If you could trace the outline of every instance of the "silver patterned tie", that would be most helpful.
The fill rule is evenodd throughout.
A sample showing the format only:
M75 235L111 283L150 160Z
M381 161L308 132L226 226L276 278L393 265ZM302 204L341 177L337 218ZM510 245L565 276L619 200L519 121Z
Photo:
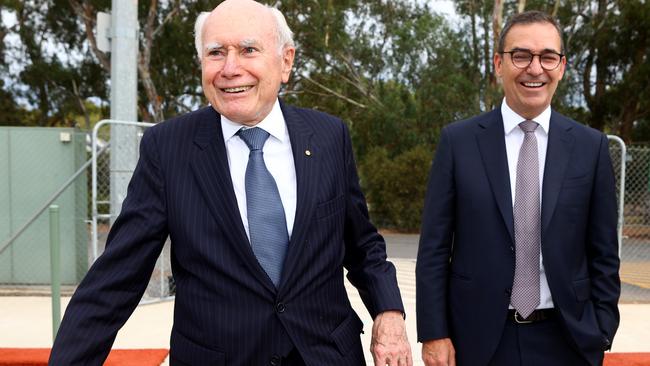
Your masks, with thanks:
M535 131L538 125L535 121L526 120L518 125L526 133L520 149L517 166L514 209L513 209L516 252L515 274L512 291L511 304L523 318L527 318L535 309L540 302L540 273L539 268L541 233L540 201L538 149Z
M258 261L277 288L279 285L289 240L285 214L277 186L275 180L266 167L263 157L262 149L269 135L265 130L256 127L252 128L239 130L238 134L250 149L249 159L245 175L245 186L250 239L253 251Z

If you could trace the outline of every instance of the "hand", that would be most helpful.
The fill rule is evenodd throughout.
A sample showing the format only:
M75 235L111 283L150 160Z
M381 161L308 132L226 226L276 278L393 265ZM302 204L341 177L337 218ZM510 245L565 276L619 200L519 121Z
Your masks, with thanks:
M422 347L422 358L426 366L456 366L455 357L455 350L450 338L442 338L423 342Z
M407 337L405 324L403 316L400 311L386 311L377 315L373 324L371 345L370 349L373 357L375 366L412 366L413 364L410 345Z

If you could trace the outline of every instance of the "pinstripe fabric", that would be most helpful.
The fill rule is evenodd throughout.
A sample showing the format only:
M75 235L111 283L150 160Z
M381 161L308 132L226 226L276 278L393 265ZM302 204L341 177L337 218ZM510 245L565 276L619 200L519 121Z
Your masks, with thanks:
M349 280L357 286L372 316L387 309L403 309L393 266L386 258L384 241L369 221L365 201L359 187L348 131L340 120L319 112L282 105L292 145L296 169L298 208L280 285L277 290L254 257L243 228L231 182L219 115L209 107L157 125L146 132L141 144L141 156L120 215L111 231L105 252L93 266L70 302L53 348L50 363L54 365L102 365L117 331L136 307L167 234L172 240L172 267L176 284L176 297L170 356L172 365L267 365L272 356L285 354L295 347L308 365L364 365L359 335L363 325L350 306L344 286L343 267L347 267Z

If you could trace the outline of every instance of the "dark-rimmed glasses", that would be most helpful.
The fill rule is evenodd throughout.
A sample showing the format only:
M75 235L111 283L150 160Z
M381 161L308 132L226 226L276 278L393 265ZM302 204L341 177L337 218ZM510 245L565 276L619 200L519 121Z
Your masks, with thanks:
M557 68L560 64L564 55L562 54L551 51L546 51L542 53L536 54L528 50L513 50L511 51L503 51L502 54L510 54L513 65L518 68L525 69L531 64L535 56L539 57L540 64L543 69L547 71L551 71Z

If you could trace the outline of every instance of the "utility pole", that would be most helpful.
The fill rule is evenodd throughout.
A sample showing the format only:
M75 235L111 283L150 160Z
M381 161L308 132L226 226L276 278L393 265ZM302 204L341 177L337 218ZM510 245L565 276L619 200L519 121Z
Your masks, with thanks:
M137 68L138 40L138 0L112 0L111 29L111 93L110 116L112 120L137 121ZM111 130L110 162L111 218L111 225L121 210L123 200L126 196L127 187L138 159L138 128L134 126L112 125Z

